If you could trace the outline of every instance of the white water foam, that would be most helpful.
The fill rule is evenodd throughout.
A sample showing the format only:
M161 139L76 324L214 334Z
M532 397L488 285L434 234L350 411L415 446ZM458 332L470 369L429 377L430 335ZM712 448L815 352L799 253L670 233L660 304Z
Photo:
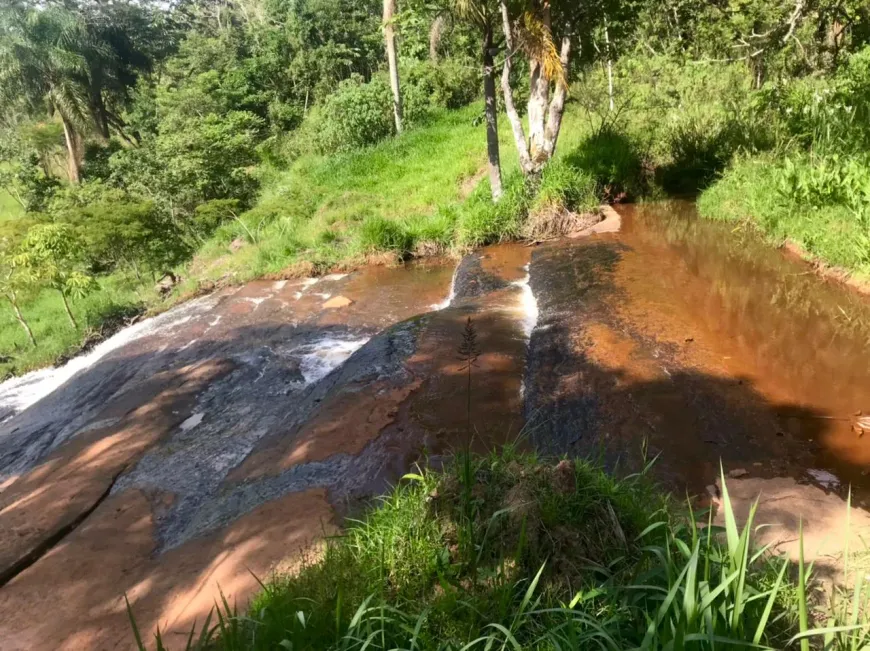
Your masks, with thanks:
M346 273L334 273L323 276L322 281L332 282L340 280L344 278L349 274Z
M524 334L528 340L537 325L539 315L539 311L536 299L530 285L529 265L525 265L526 275L522 280L515 281L511 284L520 288L522 293L520 300L520 309L522 313L522 323Z
M330 336L321 339L298 348L292 352L300 355L300 370L307 386L320 380L345 361L357 350L367 342L370 338L346 339L340 339Z
M218 304L218 299L210 296L197 299L152 318L146 319L119 331L84 354L75 357L61 367L53 367L39 370L6 381L0 384L0 413L5 414L7 418L23 410L51 393L77 374L86 370L110 353L130 343L147 336L164 332L188 322L193 318L209 311Z
M457 265L452 276L448 296L441 302L431 305L430 308L435 311L442 310L450 306L455 298L456 292L456 282L459 269L459 265Z

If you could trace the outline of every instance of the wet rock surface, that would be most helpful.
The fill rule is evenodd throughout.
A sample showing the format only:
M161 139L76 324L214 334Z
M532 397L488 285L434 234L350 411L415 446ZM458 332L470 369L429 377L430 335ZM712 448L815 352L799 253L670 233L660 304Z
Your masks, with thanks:
M761 491L785 552L795 516L813 517L820 541L841 523L823 515L844 506L843 495L852 482L855 504L867 499L870 442L854 429L869 391L870 304L804 273L804 267L714 224L698 223L684 206L624 209L581 237L531 247L503 244L474 252L458 262L379 267L316 279L261 281L215 293L130 327L67 366L0 385L0 390L0 556L0 647L12 649L127 648L131 638L122 595L128 593L142 628L185 632L209 610L218 587L241 604L258 586L249 569L261 578L338 525L424 457L437 466L459 447L485 451L515 440L546 455L593 456L620 472L634 471L658 454L654 477L682 496L687 490L715 503L721 460L739 512ZM467 412L467 379L456 351L469 316L473 320L481 353L472 378L472 410Z
M223 591L242 601L258 586L246 566L263 576L296 550L280 542L295 539L301 548L332 529L336 515L383 491L427 451L436 457L469 440L464 383L455 350L468 315L478 321L485 350L474 386L479 411L470 419L480 441L496 445L522 426L520 387L525 351L521 286L495 282L434 312L450 289L454 269L449 265L415 265L402 269L371 268L354 274L299 281L256 282L197 301L157 318L143 333L93 360L61 386L0 425L0 470L6 486L0 496L0 579L0 639L11 648L112 648L130 635L122 598L128 591L145 628L188 626L208 613L221 575ZM33 627L52 568L76 610L64 609L50 626ZM282 510L290 509L291 521L275 522ZM62 572L64 562L78 566L71 576ZM325 305L334 296L342 299L338 310Z

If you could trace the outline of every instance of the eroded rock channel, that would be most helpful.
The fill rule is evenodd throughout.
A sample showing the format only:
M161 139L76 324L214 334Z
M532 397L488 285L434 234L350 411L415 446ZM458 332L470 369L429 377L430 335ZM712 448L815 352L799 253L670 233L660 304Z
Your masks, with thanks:
M546 454L597 455L608 465L630 471L660 452L654 473L676 492L715 493L720 461L740 476L747 502L758 490L832 510L850 481L864 500L870 445L854 427L870 388L870 367L866 364L870 306L864 299L814 277L805 266L727 229L697 221L688 206L623 210L623 230L527 247L518 244L490 247L464 257L459 264L432 262L303 280L259 281L201 298L120 333L71 365L6 382L0 394L0 649L126 649L132 641L122 595L127 594L143 627L185 632L207 613L219 588L241 604L258 587L254 578L292 564L296 551L336 529L343 515L381 492L423 457L435 465L460 445L485 450L518 439ZM467 422L465 381L456 352L467 317L473 317L481 353L472 388L471 439Z

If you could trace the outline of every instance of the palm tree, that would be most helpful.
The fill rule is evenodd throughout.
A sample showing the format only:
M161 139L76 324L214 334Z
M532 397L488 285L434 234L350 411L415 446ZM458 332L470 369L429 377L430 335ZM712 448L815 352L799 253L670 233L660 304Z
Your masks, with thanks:
M510 120L522 171L527 175L538 175L554 153L560 130L567 92L567 77L571 48L570 25L562 25L564 33L561 40L561 47L557 50L553 36L550 0L518 0L512 3L513 19L506 0L500 0L500 9L507 50L502 78L502 87L507 115ZM511 61L520 50L528 57L530 73L530 89L527 114L529 126L529 137L527 142L521 119L514 106L510 78ZM550 87L555 84L555 90L550 99Z
M499 14L499 4L494 0L454 0L454 9L459 16L473 24L480 30L482 38L482 56L487 144L487 149L492 200L496 201L502 196L502 188L498 134L494 55L497 51L494 42L494 33Z
M42 10L26 9L19 6L12 6L0 11L0 105L7 106L22 99L32 111L46 110L61 117L68 154L68 171L70 182L79 182L83 136L92 124L91 108L88 89L91 77L87 54L101 51L102 46L96 42L81 17L70 11L54 6Z

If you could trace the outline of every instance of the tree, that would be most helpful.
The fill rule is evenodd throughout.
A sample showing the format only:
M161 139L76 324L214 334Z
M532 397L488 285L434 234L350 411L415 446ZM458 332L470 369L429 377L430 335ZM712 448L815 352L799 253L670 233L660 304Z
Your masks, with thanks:
M485 114L490 185L493 200L497 201L502 195L502 189L497 117L497 102L495 88L495 72L494 55L496 51L494 40L494 32L499 8L493 0L455 0L454 8L459 16L473 24L479 31L482 37L481 48L484 87Z
M567 92L567 79L571 50L570 23L564 23L560 49L556 49L552 29L552 8L549 0L535 0L519 3L513 19L506 1L501 0L499 4L507 49L502 77L502 87L507 115L510 121L522 171L527 175L539 175L546 164L553 156L560 132ZM529 82L530 86L528 109L529 136L527 142L521 118L513 102L513 93L510 83L511 61L520 50L528 57L530 74ZM551 85L556 86L550 100Z
M71 226L60 223L34 225L26 235L17 253L12 259L13 265L25 271L30 281L36 283L42 282L59 293L67 316L73 328L77 330L78 326L69 304L69 297L82 298L97 287L94 277L80 269L80 254L82 249Z
M37 343L32 330L22 313L19 302L19 297L22 292L27 290L32 284L31 279L20 267L15 265L7 252L3 250L0 254L0 292L9 304L13 311L17 320L26 334L31 345L35 347Z
M396 0L384 0L383 7L383 27L389 71L390 83L393 96L393 109L396 132L402 133L402 100L400 88L394 23L396 10Z
M87 29L80 17L68 10L52 6L45 9L26 9L17 4L0 11L0 106L6 106L22 99L34 112L45 109L60 116L68 154L68 172L70 181L77 183L80 177L81 137L88 127L90 111L87 92L88 64L82 50L94 49Z

